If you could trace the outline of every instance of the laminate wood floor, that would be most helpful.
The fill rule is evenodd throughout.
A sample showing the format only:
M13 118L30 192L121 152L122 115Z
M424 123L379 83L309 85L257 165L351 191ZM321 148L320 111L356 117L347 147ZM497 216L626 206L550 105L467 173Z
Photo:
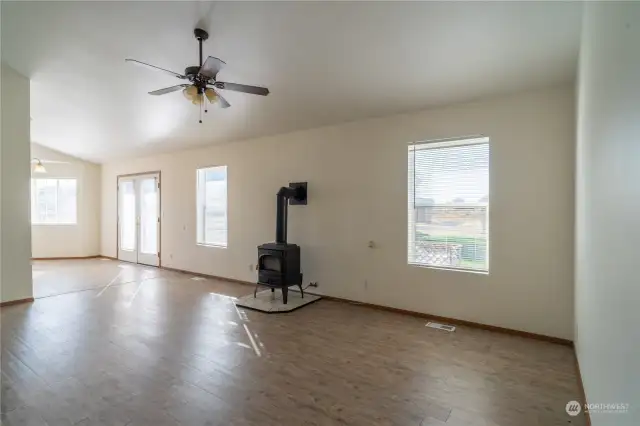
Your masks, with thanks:
M345 303L322 300L292 313L272 315L235 308L233 298L253 292L251 287L212 279L194 279L190 275L96 259L34 263L35 285L39 295L65 294L37 299L34 303L1 308L2 425L40 426L77 425L139 426L260 425L326 425L525 426L584 425L583 417L568 417L564 407L569 400L580 400L572 349L559 345L460 326L453 334L427 328L423 319Z

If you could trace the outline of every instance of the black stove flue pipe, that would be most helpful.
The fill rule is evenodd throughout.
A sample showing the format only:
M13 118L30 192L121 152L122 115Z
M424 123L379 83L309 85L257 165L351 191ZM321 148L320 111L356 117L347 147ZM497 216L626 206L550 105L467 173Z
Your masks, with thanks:
M290 198L302 199L306 198L306 190L301 187L281 187L277 194L276 231L276 243L287 244L288 203Z

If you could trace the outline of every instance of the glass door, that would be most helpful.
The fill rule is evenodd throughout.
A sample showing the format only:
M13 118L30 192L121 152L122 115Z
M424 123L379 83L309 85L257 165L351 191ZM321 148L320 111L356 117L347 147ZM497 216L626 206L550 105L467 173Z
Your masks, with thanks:
M119 178L118 185L118 239L119 243L118 252L118 258L125 261L137 263L137 248L136 233L137 224L136 201L135 180L131 178Z
M159 266L160 197L159 192L159 173L127 177L119 177L118 182L118 256L120 260L154 266Z
M148 177L141 177L137 179L137 191L139 200L138 229L138 263L155 266L159 266L159 227L160 223L159 208L159 196L158 175Z

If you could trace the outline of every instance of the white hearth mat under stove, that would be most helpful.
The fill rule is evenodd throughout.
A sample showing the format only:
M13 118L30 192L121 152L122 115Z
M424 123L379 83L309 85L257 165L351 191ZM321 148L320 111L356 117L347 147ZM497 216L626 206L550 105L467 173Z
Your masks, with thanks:
M273 292L269 289L258 292L255 298L253 294L242 297L234 302L237 306L251 309L267 313L281 313L290 312L310 304L322 298L320 296L312 295L305 292L303 299L299 291L291 289L288 292L288 298L286 306L283 302L281 289L277 289Z

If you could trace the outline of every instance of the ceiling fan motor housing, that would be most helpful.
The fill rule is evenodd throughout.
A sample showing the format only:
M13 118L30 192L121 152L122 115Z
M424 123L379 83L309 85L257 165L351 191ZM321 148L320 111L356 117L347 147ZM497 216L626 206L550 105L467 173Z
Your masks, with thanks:
M185 69L185 75L189 77L195 77L198 73L200 69L200 67L198 66L190 66Z

